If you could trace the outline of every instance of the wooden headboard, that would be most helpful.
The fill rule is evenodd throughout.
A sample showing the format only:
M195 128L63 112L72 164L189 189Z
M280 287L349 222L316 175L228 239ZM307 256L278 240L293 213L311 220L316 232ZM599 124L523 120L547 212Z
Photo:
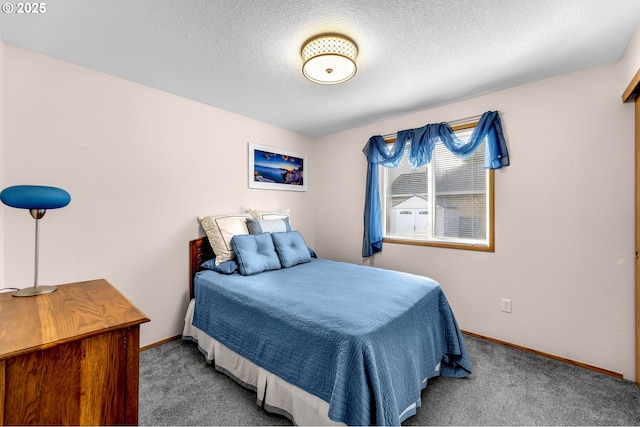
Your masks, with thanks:
M196 273L202 269L200 264L214 257L214 253L210 245L207 237L203 236L189 242L190 261L189 265L190 267L190 278L189 282L190 290L190 299L194 299L194 278Z

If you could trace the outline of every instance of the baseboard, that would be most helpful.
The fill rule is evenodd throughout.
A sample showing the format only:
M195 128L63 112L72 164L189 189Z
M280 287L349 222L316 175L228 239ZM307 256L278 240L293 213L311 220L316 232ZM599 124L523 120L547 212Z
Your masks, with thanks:
M591 365L543 352L507 342L478 334L463 330L462 333L466 335L514 348L520 350L525 351L569 364L594 371L615 377L620 379L624 378L622 374L617 372L608 370Z
M175 335L177 336L170 337L157 342L140 348L140 351L142 351L161 345L174 340L179 339L183 336L181 335Z

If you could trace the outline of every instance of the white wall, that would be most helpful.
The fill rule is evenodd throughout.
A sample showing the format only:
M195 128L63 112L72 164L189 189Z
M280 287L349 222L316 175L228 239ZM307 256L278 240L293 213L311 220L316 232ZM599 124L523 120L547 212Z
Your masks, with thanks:
M639 25L626 49L620 62L621 68L621 88L620 93L624 92L629 84L640 68L640 27Z
M443 286L462 329L622 373L627 378L634 379L634 243L634 172L633 105L622 104L619 64L615 63L554 78L328 136L320 140L316 160L322 170L342 170L341 174L325 174L323 186L317 194L318 225L317 249L330 258L406 271L433 277ZM489 110L499 110L511 156L511 166L496 172L495 195L495 253L491 253L391 244L385 244L382 252L368 260L361 259L361 251L366 162L361 150L370 136L478 115ZM513 311L510 315L500 311L501 298L513 299Z
M315 230L311 194L317 183L311 175L308 193L248 189L247 157L249 141L308 154L313 160L313 146L309 138L283 129L8 45L4 45L4 152L3 173L5 185L34 184L60 186L71 193L71 204L60 210L49 210L41 224L40 283L51 284L106 278L151 319L141 330L141 344L146 345L181 333L188 296L188 241L203 234L196 219L197 215L242 212L249 206L261 209L291 208L293 227L300 229L310 245L314 245ZM33 281L33 220L26 211L4 207L5 286L27 286Z

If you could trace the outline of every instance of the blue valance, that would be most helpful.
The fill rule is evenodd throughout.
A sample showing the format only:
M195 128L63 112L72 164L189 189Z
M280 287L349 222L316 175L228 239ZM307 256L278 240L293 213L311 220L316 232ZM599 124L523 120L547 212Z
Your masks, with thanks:
M498 111L488 111L483 114L475 128L468 142L464 142L457 138L448 123L429 124L420 128L398 131L395 143L389 147L382 136L374 136L370 138L363 150L368 162L364 216L364 233L362 253L363 257L369 257L382 250L382 215L379 190L379 184L378 165L395 168L399 166L403 156L406 144L410 140L408 159L411 167L415 168L428 164L431 160L435 144L439 141L456 156L463 159L469 157L482 143L486 141L484 165L485 169L498 169L509 165L509 157Z

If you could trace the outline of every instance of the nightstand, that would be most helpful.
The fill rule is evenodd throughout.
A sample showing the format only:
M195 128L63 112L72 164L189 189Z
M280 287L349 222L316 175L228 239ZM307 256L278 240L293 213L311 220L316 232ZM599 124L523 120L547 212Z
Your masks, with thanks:
M15 298L9 293L0 293L0 425L105 425L138 423L139 353L139 325L150 320L104 279L83 282L59 285L56 292L31 297Z

